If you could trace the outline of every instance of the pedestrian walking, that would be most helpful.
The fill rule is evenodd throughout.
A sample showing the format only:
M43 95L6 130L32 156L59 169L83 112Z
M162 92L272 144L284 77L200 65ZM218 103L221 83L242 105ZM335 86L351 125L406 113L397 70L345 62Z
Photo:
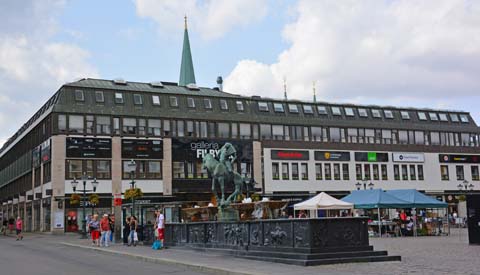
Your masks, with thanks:
M17 237L16 241L23 240L22 230L23 226L23 222L20 216L18 216L16 222L16 233Z
M160 242L160 248L163 248L164 246L164 237L165 219L163 213L163 209L159 209L161 210L158 210L158 215L156 223L157 223L158 239Z
M7 233L8 221L7 219L4 219L2 224L2 228L1 232L2 232L5 237Z
M110 245L108 245L110 237L111 232L110 229L110 225L108 217L108 214L104 214L103 217L100 222L101 237L100 242L100 246L104 246L107 247Z
M98 220L98 216L96 213L92 218L88 225L90 231L93 244L99 246L100 227L100 224Z
M133 246L136 246L138 241L138 236L137 232L138 224L137 220L135 216L131 216L130 223L130 231L128 243L129 246L133 244Z
M110 243L115 243L114 240L115 224L114 219L114 215L112 214L108 216L109 223L110 229Z
M124 224L123 231L123 245L128 245L129 242L128 241L130 233L130 222L131 218L129 217L127 217Z

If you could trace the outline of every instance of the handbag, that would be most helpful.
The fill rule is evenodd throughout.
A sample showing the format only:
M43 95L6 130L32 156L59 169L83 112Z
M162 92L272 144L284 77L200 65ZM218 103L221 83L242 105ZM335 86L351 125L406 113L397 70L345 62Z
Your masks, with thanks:
M133 236L133 240L136 242L138 242L138 236L137 232L134 232Z
M156 240L153 242L152 249L157 250L161 249L162 247L162 243L158 240Z

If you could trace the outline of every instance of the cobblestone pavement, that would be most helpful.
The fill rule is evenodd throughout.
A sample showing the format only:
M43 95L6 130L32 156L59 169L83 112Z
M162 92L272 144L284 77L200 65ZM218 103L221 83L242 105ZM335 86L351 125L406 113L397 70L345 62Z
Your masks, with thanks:
M273 274L277 275L290 274L414 274L480 274L480 246L468 245L467 229L453 229L450 236L435 237L371 238L370 242L376 250L387 250L390 255L402 255L402 262L359 263L304 267L235 258L230 256L210 253L204 253L183 249L177 249L173 248L160 251L154 251L148 246L127 247L120 245L115 245L108 248L100 248L99 255L103 253L118 253L146 261L170 262L177 265L189 267L198 267L196 271L225 274ZM90 249L90 241L79 240L75 235L65 237L51 237L55 240Z

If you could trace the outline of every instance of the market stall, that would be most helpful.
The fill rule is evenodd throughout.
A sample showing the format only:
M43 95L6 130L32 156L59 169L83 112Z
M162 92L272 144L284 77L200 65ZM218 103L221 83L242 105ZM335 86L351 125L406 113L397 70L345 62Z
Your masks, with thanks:
M346 202L332 197L324 192L321 192L315 196L305 201L298 203L294 205L294 211L309 211L309 218L318 218L318 210L327 210L327 217L331 216L332 210L347 210L352 211L354 207L352 203Z

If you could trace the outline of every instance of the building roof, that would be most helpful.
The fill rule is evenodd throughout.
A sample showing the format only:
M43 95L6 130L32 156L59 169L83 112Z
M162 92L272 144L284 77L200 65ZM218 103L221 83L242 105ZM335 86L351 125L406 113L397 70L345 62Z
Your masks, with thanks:
M182 86L185 86L189 84L196 84L193 64L188 33L187 24L187 18L185 15L185 25L183 45L182 54L180 74L179 84Z

